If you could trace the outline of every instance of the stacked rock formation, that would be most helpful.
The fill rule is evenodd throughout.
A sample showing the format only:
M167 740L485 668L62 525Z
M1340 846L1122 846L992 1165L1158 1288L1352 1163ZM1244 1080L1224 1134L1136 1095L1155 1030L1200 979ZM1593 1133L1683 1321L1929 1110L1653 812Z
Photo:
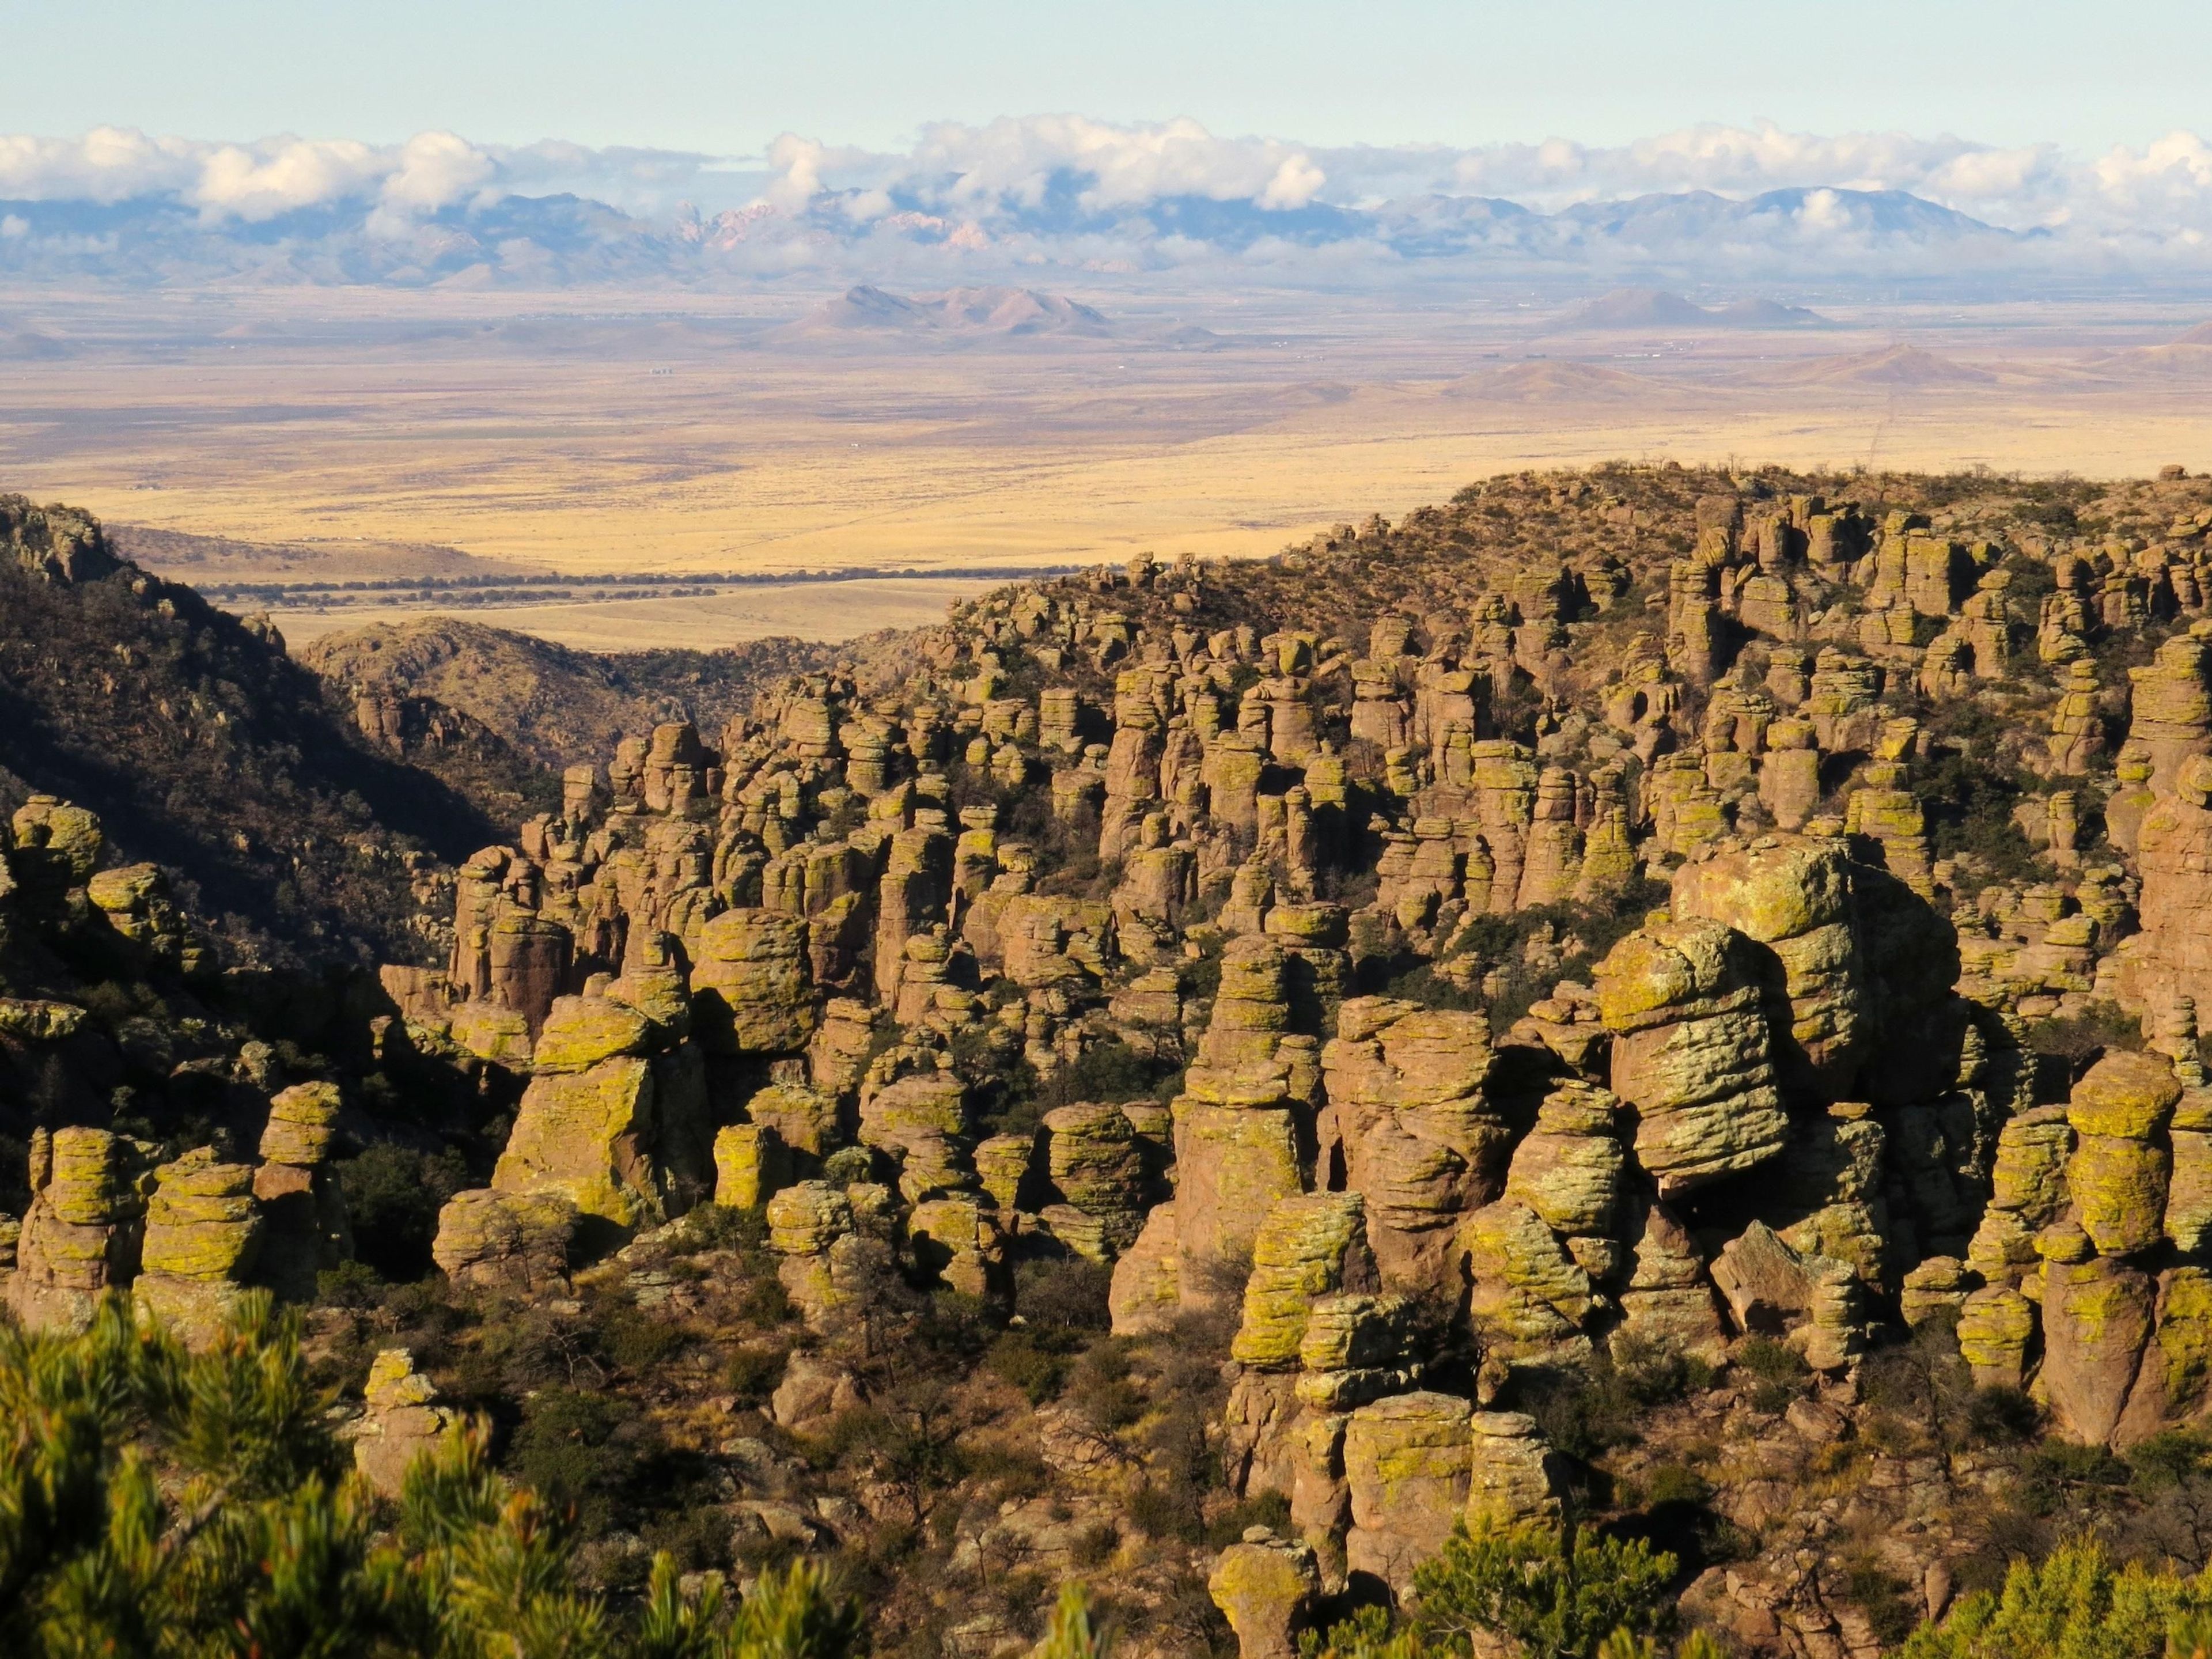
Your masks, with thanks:
M2183 1000L2212 996L2212 517L2183 519L2155 545L1990 538L1986 522L1709 477L1673 483L1659 556L1649 507L1593 497L1590 480L1488 485L1405 526L1346 526L1285 556L1279 587L1238 586L1188 561L1002 590L879 658L789 681L717 734L670 723L571 775L562 804L461 872L448 971L401 999L416 1043L506 1077L522 1104L490 1186L449 1206L437 1252L453 1276L524 1289L706 1198L763 1211L786 1287L817 1330L866 1305L884 1274L1002 1299L1030 1255L1110 1263L1115 1328L1127 1335L1233 1330L1227 1443L1240 1492L1285 1494L1298 1540L1251 1539L1216 1585L1250 1643L1280 1645L1310 1585L1302 1550L1401 1586L1460 1518L1552 1513L1555 1465L1521 1401L1542 1376L1629 1344L1721 1360L1747 1337L1778 1339L1834 1380L1891 1334L1954 1316L1978 1376L2034 1390L2070 1433L2117 1444L2195 1411L2196 1261L2212 1238L2212 1118ZM1383 614L1260 617L1277 595L1324 588L1331 559L1477 546L1490 504L1538 499L1620 530L1609 548L1427 563L1435 593L1376 579ZM2153 1055L2108 1054L2074 1087L2035 1046L2051 1020L2107 1030L2132 1015L2163 1032ZM1147 1081L1108 1091L1068 1085L1102 1049ZM2155 652L2119 684L2106 644L2130 634Z

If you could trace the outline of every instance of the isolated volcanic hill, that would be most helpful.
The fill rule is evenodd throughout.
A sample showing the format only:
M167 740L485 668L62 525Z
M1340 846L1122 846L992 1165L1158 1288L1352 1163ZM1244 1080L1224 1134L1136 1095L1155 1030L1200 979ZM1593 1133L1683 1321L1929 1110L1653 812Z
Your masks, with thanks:
M1743 297L1716 310L1699 306L1682 295L1655 289L1624 288L1613 290L1577 308L1565 319L1566 326L1597 329L1735 328L1751 329L1795 328L1823 325L1827 320L1812 311L1758 297Z
M1817 358L1769 374L1765 378L1793 384L1907 387L1990 384L1996 376L1917 347L1899 344L1881 350Z
M34 791L62 797L99 813L121 854L167 868L189 908L249 954L412 957L421 950L415 877L480 847L492 829L483 810L428 773L371 750L267 625L239 619L115 556L89 516L0 496L0 763L10 807Z
M863 284L815 309L784 333L792 337L833 337L842 335L884 334L952 340L1018 339L1039 337L1103 337L1114 331L1108 318L1093 308L1064 296L1008 287L972 287L908 297Z

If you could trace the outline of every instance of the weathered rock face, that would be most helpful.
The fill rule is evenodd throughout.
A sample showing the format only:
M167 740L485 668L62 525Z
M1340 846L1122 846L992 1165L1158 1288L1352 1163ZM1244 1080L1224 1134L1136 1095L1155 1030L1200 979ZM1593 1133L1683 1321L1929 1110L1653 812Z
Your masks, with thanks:
M1250 1367L1282 1369L1297 1364L1314 1300L1340 1291L1372 1291L1376 1272L1366 1243L1364 1200L1355 1193L1322 1193L1279 1200L1262 1222L1253 1248L1253 1268L1244 1292L1242 1322L1231 1349L1231 1358Z
M343 1191L327 1164L335 1144L341 1102L337 1087L325 1082L295 1085L273 1096L259 1148L262 1163L252 1173L252 1191L262 1221L258 1277L283 1299L305 1303L314 1298L318 1274L337 1267L353 1255L353 1240Z
M1680 1352L1715 1364L1726 1354L1729 1339L1703 1257L1687 1229L1663 1204L1639 1200L1625 1233L1631 1242L1631 1270L1626 1288L1620 1295L1622 1336L1656 1350Z
M1638 1110L1635 1154L1665 1197L1755 1167L1783 1152L1788 1128L1772 1064L1769 1029L1757 966L1745 936L1717 922L1693 921L1652 924L1623 939L1597 967L1596 987L1604 1024L1613 1033L1612 1092Z
M261 1243L260 1219L253 1197L254 1171L247 1166L218 1162L212 1150L201 1147L155 1170L155 1185L146 1212L141 1270L132 1286L136 1304L193 1345L210 1340L242 1297Z
M2075 1439L2091 1444L2108 1443L2118 1428L2154 1324L2156 1282L2142 1270L2106 1257L2064 1261L2053 1255L2046 1258L2041 1310L2044 1349L2040 1378L2057 1428ZM2079 1249L2069 1249L2068 1255L2086 1252L2086 1240Z
M409 1470L418 1458L434 1455L465 1429L460 1413L440 1403L433 1382L416 1369L410 1351L396 1347L380 1352L373 1362L364 1391L365 1415L358 1425L354 1443L354 1464L372 1488L387 1499L398 1498Z
M805 1048L817 1024L817 1011L811 987L807 927L802 920L765 910L736 909L714 918L702 927L692 971L696 1029L703 1045L714 1053L787 1053Z
M1342 1455L1352 1524L1345 1541L1347 1569L1373 1574L1401 1595L1410 1586L1413 1568L1438 1552L1467 1510L1474 1443L1470 1425L1474 1410L1464 1398L1429 1392L1416 1392L1380 1400L1353 1413L1345 1428Z
M1781 966L1789 1006L1788 1036L1777 1054L1778 1079L1785 1085L1833 1100L1850 1095L1863 1054L1875 1036L1875 1012L1858 945L1850 864L1841 847L1833 842L1778 842L1692 863L1676 873L1672 911L1678 919L1719 921L1771 951Z
M1348 1000L1339 1010L1337 1036L1320 1054L1343 1164L1342 1184L1366 1200L1368 1234L1385 1285L1412 1291L1455 1289L1451 1235L1459 1216L1497 1196L1503 1186L1510 1131L1482 1091L1493 1057L1483 1016L1424 1010L1382 997Z
M2158 794L2139 823L2137 860L2141 872L2143 930L2124 960L2123 983L2138 1003L2156 1007L2174 994L2189 996L2200 1006L2212 1006L2212 758L2197 757L2178 763L2174 793Z
M458 1194L441 1209L433 1260L454 1284L527 1297L566 1291L581 1214L573 1199L556 1189L515 1193L477 1188Z
M138 1270L144 1213L143 1162L136 1146L106 1130L68 1127L49 1135L44 1129L33 1133L29 1171L32 1198L18 1240L15 1272L7 1280L7 1298L18 1320L30 1328L82 1328L88 1324L103 1292L128 1285Z

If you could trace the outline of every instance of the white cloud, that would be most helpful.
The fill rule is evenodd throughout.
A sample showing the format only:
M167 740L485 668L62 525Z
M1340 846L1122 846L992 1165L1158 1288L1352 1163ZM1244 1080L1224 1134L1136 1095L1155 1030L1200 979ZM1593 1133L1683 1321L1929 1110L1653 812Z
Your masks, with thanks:
M1608 147L1557 137L1534 143L1316 148L1276 137L1218 136L1194 119L1116 124L1066 113L933 125L908 149L872 152L787 131L752 158L543 142L501 148L434 131L393 145L289 136L222 143L104 126L72 138L0 136L0 204L167 202L197 212L209 235L305 210L336 210L341 234L368 233L397 258L461 258L477 231L434 236L504 197L573 194L666 223L680 197L699 204L702 221L750 203L735 225L725 216L692 239L733 270L802 269L908 257L957 269L1053 264L1091 269L1257 264L1316 270L1431 258L1528 255L1596 271L1604 261L1692 269L1826 271L1926 268L1948 227L1906 203L1877 211L1854 192L1903 191L2008 229L2045 231L2033 244L1991 240L2027 268L2064 262L2115 268L2130 260L2203 267L2212 244L2212 141L2189 131L2085 158L2043 144L1996 146L1946 134L1793 132L1775 123L1693 125ZM1577 205L1708 192L1735 201L1789 189L1806 192L1794 210L1758 213L1694 199L1556 220L1540 216ZM12 214L11 259L82 229L46 226L30 207ZM1322 204L1347 216L1317 230L1277 217ZM1534 213L1483 209L1468 197L1506 198Z

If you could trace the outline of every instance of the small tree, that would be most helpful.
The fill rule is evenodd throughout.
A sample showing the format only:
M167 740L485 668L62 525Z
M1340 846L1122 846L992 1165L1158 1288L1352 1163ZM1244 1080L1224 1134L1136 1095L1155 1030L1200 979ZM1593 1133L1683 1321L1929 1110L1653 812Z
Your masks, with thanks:
M1462 1525L1437 1558L1416 1569L1413 1626L1424 1641L1446 1652L1469 1653L1476 1632L1508 1638L1529 1659L1589 1659L1615 1631L1625 1631L1631 1638L1662 1634L1672 1626L1673 1608L1667 1588L1679 1565L1672 1554L1654 1552L1644 1540L1622 1541L1571 1526L1556 1528L1538 1525L1503 1528L1486 1525L1471 1533Z

